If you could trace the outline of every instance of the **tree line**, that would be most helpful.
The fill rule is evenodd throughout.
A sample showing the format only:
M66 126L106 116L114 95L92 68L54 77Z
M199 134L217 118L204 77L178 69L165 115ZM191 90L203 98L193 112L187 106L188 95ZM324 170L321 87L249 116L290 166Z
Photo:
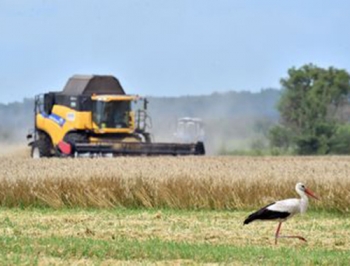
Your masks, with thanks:
M350 154L350 111L349 99L350 87L350 75L346 70L334 68L335 67L323 68L319 67L313 64L308 64L298 68L294 67L288 70L288 76L281 79L282 90L281 97L278 102L277 107L280 114L280 119L279 123L271 128L269 134L269 138L270 144L273 149L277 149L282 153L290 152L301 155L324 154Z

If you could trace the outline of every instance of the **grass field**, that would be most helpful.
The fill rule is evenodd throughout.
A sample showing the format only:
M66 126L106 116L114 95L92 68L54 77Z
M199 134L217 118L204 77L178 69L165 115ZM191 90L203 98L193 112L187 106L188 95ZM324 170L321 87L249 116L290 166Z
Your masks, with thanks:
M0 213L0 264L55 265L136 265L156 264L161 265L189 265L209 263L245 265L350 265L350 223L349 216L325 213L320 214L312 212L304 216L296 217L285 224L282 230L286 233L296 233L305 236L309 242L304 243L294 239L280 239L279 244L275 247L273 235L276 223L254 223L243 227L242 222L248 212L210 211L139 210L122 209L106 210L72 210L32 209L28 210L12 209L2 209Z
M181 157L90 159L57 159L35 160L27 158L23 152L15 152L10 155L0 155L0 232L0 264L55 265L133 265L137 264L180 265L206 264L261 265L350 265L350 177L350 157ZM320 197L320 201L310 200L310 210L303 216L296 216L282 226L282 234L297 234L306 237L309 242L303 243L296 239L280 239L278 245L274 246L274 234L277 223L253 223L243 227L243 220L251 211L274 200L297 196L294 190L295 182L303 181Z

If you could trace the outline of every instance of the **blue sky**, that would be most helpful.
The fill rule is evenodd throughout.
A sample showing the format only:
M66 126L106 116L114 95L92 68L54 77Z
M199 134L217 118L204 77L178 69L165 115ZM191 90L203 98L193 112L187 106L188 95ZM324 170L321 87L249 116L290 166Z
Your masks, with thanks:
M75 74L112 74L118 78L128 93L152 96L170 96L210 94L214 92L237 91L248 90L254 92L270 87L279 88L279 79L286 76L287 69L293 66L299 67L307 63L313 63L322 67L333 66L350 70L350 30L349 1L329 0L324 1L308 0L279 1L273 0L179 0L173 1L155 0L0 0L0 89L1 93L0 102L5 103L21 100L25 97L32 97L36 94L52 90L61 90L69 77Z

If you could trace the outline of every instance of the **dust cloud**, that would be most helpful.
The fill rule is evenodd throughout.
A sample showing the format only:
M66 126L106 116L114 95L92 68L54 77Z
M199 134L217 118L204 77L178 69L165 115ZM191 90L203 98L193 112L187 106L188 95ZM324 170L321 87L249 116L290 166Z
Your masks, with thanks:
M279 91L270 89L261 91L260 93L240 92L215 93L211 95L203 96L189 96L174 98L150 98L149 111L153 120L153 128L151 128L155 141L171 142L177 139L173 136L177 129L178 119L185 117L194 117L199 118L203 121L205 134L204 141L207 154L212 155L223 153L235 150L250 150L256 146L263 148L268 146L267 136L269 128L278 121L279 116L275 106L279 97Z
M0 157L5 157L24 158L29 158L30 156L30 148L24 143L12 144L4 143L0 142Z

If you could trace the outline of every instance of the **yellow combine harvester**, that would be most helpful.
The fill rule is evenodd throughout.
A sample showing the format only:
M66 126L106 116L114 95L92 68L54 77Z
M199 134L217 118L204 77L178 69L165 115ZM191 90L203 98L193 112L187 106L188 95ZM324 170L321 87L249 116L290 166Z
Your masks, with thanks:
M35 126L33 134L28 134L28 139L34 139L28 144L32 147L31 152L32 158L49 157L77 157L81 156L92 157L102 156L109 157L120 155L205 155L204 145L202 142L192 143L152 143L150 135L146 130L147 126L147 99L132 95L126 95L119 81L114 76L84 76L76 75L70 78L62 92L50 92L35 97ZM133 103L143 101L143 108L133 111Z

